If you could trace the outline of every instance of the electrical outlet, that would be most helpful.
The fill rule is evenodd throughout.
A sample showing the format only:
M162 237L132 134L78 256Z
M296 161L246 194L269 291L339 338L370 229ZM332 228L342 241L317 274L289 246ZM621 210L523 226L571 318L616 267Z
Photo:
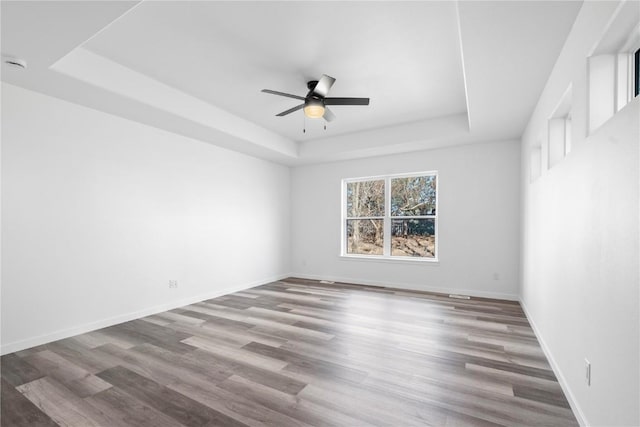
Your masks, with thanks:
M178 286L177 280L169 280L169 288L177 288Z
M585 378L588 386L592 385L591 384L591 364L585 357Z

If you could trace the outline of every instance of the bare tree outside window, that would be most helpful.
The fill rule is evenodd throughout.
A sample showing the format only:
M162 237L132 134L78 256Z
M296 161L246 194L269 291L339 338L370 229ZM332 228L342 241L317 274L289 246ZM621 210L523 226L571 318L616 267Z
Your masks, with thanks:
M435 257L435 225L436 203L436 176L422 176L398 178L391 179L391 233L392 237L391 248L391 256Z
M383 232L384 216L385 184L384 180L376 180L372 181L359 181L347 183L347 254L360 254L383 255Z
M368 255L391 258L436 259L437 219L437 176L435 172L400 176L379 177L368 179L344 180L345 202L344 211L344 254L349 255Z

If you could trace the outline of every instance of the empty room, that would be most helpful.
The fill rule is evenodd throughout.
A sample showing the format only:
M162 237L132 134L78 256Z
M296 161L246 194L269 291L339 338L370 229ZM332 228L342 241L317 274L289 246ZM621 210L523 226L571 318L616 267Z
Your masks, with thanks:
M640 1L0 1L1 35L1 370L1 426L389 426L479 427L520 426L640 426Z

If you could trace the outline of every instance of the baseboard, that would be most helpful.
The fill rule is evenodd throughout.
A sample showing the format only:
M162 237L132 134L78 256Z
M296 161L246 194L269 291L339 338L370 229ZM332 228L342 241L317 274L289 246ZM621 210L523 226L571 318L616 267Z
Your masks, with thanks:
M541 333L521 297L519 301L528 321L531 326L538 341L553 371L556 376L563 391L577 420L581 426L586 426L590 425L587 420L583 412L557 363L556 362L550 349L546 343Z
M280 280L292 276L289 273L268 278L218 290L147 308L133 312L123 314L50 333L5 344L0 345L0 354L4 355L36 346L100 329L147 316L170 310L213 298L248 289L264 284Z
M455 294L466 295L474 297L489 298L513 301L518 301L519 297L515 294L511 294L495 292L489 292L457 288L445 288L426 286L417 286L404 283L390 282L374 281L341 277L321 275L312 275L301 273L292 273L292 277L296 277L313 280L323 280L378 287L384 287L404 290L421 291L448 294Z

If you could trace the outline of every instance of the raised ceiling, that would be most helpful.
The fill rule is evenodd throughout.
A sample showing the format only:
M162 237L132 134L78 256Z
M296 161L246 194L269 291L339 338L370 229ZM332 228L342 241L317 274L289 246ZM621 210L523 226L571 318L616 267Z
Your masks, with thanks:
M369 156L487 140L519 138L581 5L577 2L435 2L220 2L216 1L80 2L2 2L2 54L22 57L30 63L27 71L3 70L2 80L238 151L289 164ZM297 104L296 100L260 93L263 88L305 95L307 80L315 79L326 73L337 79L330 96L371 97L370 107L332 106L337 118L324 129L322 120L305 120L301 111L282 118L274 115Z
M330 96L367 96L372 99L369 107L331 107L338 118L329 125L328 134L333 135L429 118L466 112L462 64L458 37L455 3L425 2L390 3L330 2L305 3L194 2L186 4L169 2L151 2L142 4L85 44L86 49L160 81L296 141L324 136L324 132L311 131L302 134L303 111L284 117L275 117L277 113L299 104L296 100L268 95L260 92L263 87L305 96L307 80L316 80L324 73L337 79Z

